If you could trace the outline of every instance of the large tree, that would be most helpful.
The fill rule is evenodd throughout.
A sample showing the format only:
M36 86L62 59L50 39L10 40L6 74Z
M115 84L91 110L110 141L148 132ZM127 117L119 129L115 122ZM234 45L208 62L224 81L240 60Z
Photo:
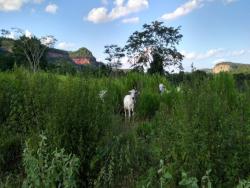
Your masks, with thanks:
M172 67L179 68L184 55L177 51L176 47L179 43L183 37L180 33L180 27L175 28L173 27L166 27L163 22L155 21L150 24L143 24L143 30L134 32L129 38L125 47L125 51L126 50L131 62L133 65L133 67L137 69L149 64L150 66L149 72L153 73L156 72L162 73L166 67L167 68Z
M14 51L20 55L20 54L24 56L28 62L30 67L32 71L36 72L38 70L41 60L44 55L46 50L49 48L53 47L56 41L55 37L54 37L50 35L39 38L35 36L30 34L28 35L22 30L18 28L13 28L12 34L13 32L15 35L15 44ZM0 30L3 32L1 32L3 37L8 37L8 36L11 32L7 30Z

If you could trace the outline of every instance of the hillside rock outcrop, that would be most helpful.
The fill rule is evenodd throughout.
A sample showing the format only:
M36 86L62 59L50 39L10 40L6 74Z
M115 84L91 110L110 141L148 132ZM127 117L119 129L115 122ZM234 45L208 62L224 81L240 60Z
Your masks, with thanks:
M226 72L239 73L247 73L245 72L249 73L250 71L250 64L235 63L231 62L222 62L217 64L216 64L213 69L212 72L215 74L222 72Z
M61 63L68 63L77 66L77 67L85 65L90 65L96 67L102 65L102 63L101 62L97 62L91 51L86 48L82 47L84 48L81 48L76 51L66 51L58 49L53 48L49 48L46 52L46 58L49 64L50 63L56 64ZM15 44L15 40L11 39L3 38L0 37L0 55L8 54L12 55L13 53L13 49Z
M61 61L66 61L77 66L86 65L98 66L102 64L102 63L96 61L96 59L92 54L87 48L81 48L76 51L70 51L70 52L57 49L49 49L47 53L47 60L51 63L57 63Z
M91 64L90 59L86 58L74 58L72 59L75 64L80 65L87 65Z
M229 72L231 68L231 65L230 64L226 62L221 62L223 63L219 63L215 65L212 71L212 72L216 74L222 72Z

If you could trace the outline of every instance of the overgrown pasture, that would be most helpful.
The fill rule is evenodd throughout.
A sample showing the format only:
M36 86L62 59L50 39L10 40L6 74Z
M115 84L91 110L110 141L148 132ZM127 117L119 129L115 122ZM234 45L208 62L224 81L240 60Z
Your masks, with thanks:
M40 72L34 74L22 69L18 69L12 72L0 73L0 187L141 187L250 187L250 86L246 81L239 91L232 74L224 74L202 77L193 77L180 83L181 90L178 92L175 85L169 80L162 76L131 73L125 76L115 77L98 77L84 75L66 76ZM135 116L129 121L124 119L123 104L123 98L134 86L140 91L135 110ZM161 96L158 91L158 83L164 83L168 91ZM99 92L104 89L108 91L103 101L99 97Z

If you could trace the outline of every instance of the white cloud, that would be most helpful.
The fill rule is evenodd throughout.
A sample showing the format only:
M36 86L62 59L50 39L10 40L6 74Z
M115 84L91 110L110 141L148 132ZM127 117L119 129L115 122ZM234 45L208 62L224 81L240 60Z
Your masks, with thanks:
M126 56L122 58L121 61L122 65L121 69L130 69L131 67L131 63L129 62L129 58Z
M15 39L19 38L19 37L24 35L25 36L29 38L31 38L33 36L32 32L31 32L28 30L20 30L19 29L20 33L17 33L16 30L11 30L9 34L5 36L7 37L5 38Z
M229 61L223 58L220 59L217 59L212 62L213 65L217 65L216 64L221 62L225 62Z
M124 0L114 0L114 4L117 6L122 6L124 2Z
M13 27L10 31L10 32L7 36L6 34L6 38L17 39L21 37L22 36L24 36L28 38L32 38L34 36L33 33L26 29L27 30L24 30L17 28L14 29Z
M35 3L39 4L43 2L45 0L0 0L0 11L4 11L8 12L11 11L16 11L20 10L25 3Z
M234 56L239 56L247 54L249 52L247 50L241 49L243 50L240 50L236 51L238 50L230 52L229 55Z
M164 14L165 15L161 16L161 19L166 20L173 20L186 15L197 9L201 8L202 7L207 3L209 3L217 1L224 2L226 4L230 4L239 0L188 0L187 2L176 8L176 10L172 12Z
M29 30L25 30L25 33L24 33L26 37L31 38L33 35Z
M190 52L183 51L181 52L185 57L185 59L193 61L194 60L200 60L207 59L212 57L216 57L223 53L224 51L223 49L219 48L217 49L211 49L204 53Z
M139 17L134 17L132 18L127 18L122 20L123 23L128 24L126 23L130 23L134 24L139 22L140 21Z
M47 5L47 8L46 6L45 11L49 13L54 14L57 12L58 8L59 7L55 4L49 3L51 4Z
M104 62L105 60L103 58L99 57L95 59L97 60L95 61L100 62Z
M161 17L164 20L172 20L177 18L188 14L194 10L199 8L203 6L203 1L201 0L189 0L189 1L177 8L174 12L165 14Z
M23 4L27 2L27 0L0 0L0 11L15 11L20 10L23 5Z
M98 23L105 22L109 20L109 18L107 14L108 10L104 7L99 7L101 8L95 8L90 11L88 15L87 20L90 21L94 23Z
M230 4L235 2L239 0L225 0L223 1L227 4Z
M14 32L12 30L9 35L6 36L6 38L15 39L17 38Z
M50 47L53 42L55 41L54 37L51 36L47 36L40 39L40 40L42 44Z
M144 9L148 8L149 4L148 0L128 0L125 4L125 0L114 0L114 8L109 12L107 8L104 7L94 8L88 13L87 20L94 23L101 23L111 21L128 15L134 13L138 12Z
M187 60L193 61L209 59L210 58L217 58L222 59L231 57L235 57L242 56L246 54L250 53L250 50L240 49L242 50L228 50L220 48L216 49L211 49L206 52L200 53L194 52L190 52L182 51L181 53L186 57L183 57Z
M56 46L60 49L66 50L70 50L74 48L75 46L75 44L66 42L61 42Z

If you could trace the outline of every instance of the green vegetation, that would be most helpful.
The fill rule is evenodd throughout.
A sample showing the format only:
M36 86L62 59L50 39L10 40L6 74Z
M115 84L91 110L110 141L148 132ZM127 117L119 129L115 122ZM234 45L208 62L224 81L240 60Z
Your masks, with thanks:
M62 74L75 74L80 72L84 73L89 72L96 72L97 66L101 69L101 74L107 74L110 72L109 68L102 64L97 63L95 58L91 55L93 54L85 48L81 48L79 51L73 52L69 52L53 48L50 48L46 50L45 54L41 57L39 65L39 69L44 71ZM27 61L25 56L20 48L14 44L19 42L11 39L1 38L0 36L0 71L6 71L13 70L15 65L18 67L23 67L28 68L32 67ZM87 67L88 66L78 66L74 64L71 58L73 57L84 58L90 58L91 66Z
M95 71L96 68L109 69L103 63L97 62L95 58L90 51L86 48L80 48L79 50L72 52L65 51L53 48L52 47L55 41L55 38L51 36L46 36L54 40L46 46L40 42L47 39L45 38L39 39L34 36L31 38L26 37L22 35L17 39L15 40L7 38L3 35L0 39L0 71L4 71L13 70L14 66L23 67L30 69L34 71L40 70L44 70L50 72L54 72L62 74L74 74L77 72ZM91 64L91 68L89 67L76 65L73 61L73 58L87 58Z
M78 49L78 50L74 52L70 52L69 54L71 58L79 58L80 57L93 58L92 52L91 52L86 48L82 48Z
M172 67L181 68L181 62L184 56L177 50L177 46L181 40L183 36L180 32L180 27L175 28L173 27L169 27L165 26L163 22L154 21L149 24L144 24L142 31L135 31L128 39L126 46L124 47L127 52L127 55L131 58L135 58L135 65L134 65L137 69L141 69L143 65L147 63L150 60L152 60L151 64L154 63L154 67L150 66L150 73L162 73L163 68L168 68Z
M109 45L104 47L105 49L104 53L108 56L104 59L108 62L108 66L109 66L115 70L117 72L119 67L120 69L122 65L121 60L125 55L124 53L124 49L123 49L120 47L116 45Z
M250 65L248 64L233 63L230 64L230 65L232 69L232 70L231 72L235 74L244 73L250 73Z
M38 72L34 74L24 69L17 69L12 72L0 72L0 187L125 187L242 187L249 187L250 179L250 95L249 80L237 82L231 74L207 75L201 72L195 72L189 75L180 74L166 77L155 74L151 75L132 73L115 78L109 77L99 77L89 74L80 74L64 76L51 73ZM124 95L135 85L140 92L136 106L134 119L129 122L124 120L122 105ZM162 95L158 93L158 83L164 83L170 92ZM98 96L99 91L104 89L108 90L103 102ZM173 83L181 84L181 91L177 92L176 87Z
M1 29L1 32L0 47L9 52L13 52L13 56L15 57L15 60L19 60L16 62L20 62L20 60L24 60L26 64L28 64L29 69L35 72L41 67L41 63L42 61L45 57L46 53L45 54L46 50L50 47L53 47L56 41L54 37L50 35L39 38L33 35L27 36L26 35L24 30L17 28L12 28L12 31ZM8 39L8 36L13 32L15 36L15 39Z
M14 40L12 39L4 38L0 37L0 47L4 50L10 52L11 52L14 47Z
M138 72L144 72L145 66L149 68L148 72L152 74L156 73L163 74L167 72L164 68L172 69L171 71L175 70L173 69L183 70L181 62L184 56L177 50L177 46L181 40L183 36L180 32L180 27L175 28L165 26L163 22L154 21L149 24L144 24L142 30L143 31L136 31L131 35L129 36L125 46L122 48L114 44L105 46L105 52L107 56L105 60L113 67L117 69L121 64L121 58L126 55L132 64L132 68Z
M65 155L62 148L59 152L57 149L51 154L47 148L46 141L47 138L43 135L41 135L41 140L38 145L38 149L34 151L33 148L34 146L30 147L29 144L31 143L27 143L23 153L23 161L25 169L27 176L24 181L23 187L62 187L71 188L76 187L76 176L78 171L79 165L79 159L74 156L70 155Z
M226 65L230 66L230 68L229 72L233 74L249 74L250 72L250 64L237 63L231 62L222 62L218 63L214 66L221 65ZM206 71L206 69L203 69L203 71Z

